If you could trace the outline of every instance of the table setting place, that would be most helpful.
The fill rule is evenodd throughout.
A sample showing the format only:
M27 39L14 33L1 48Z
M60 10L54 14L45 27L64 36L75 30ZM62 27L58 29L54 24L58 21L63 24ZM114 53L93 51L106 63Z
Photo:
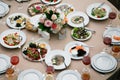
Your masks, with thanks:
M13 55L8 55L1 52L0 53L0 80L91 80L94 75L90 74L93 72L104 76L108 74L113 74L105 79L110 80L119 80L120 78L120 70L118 66L118 64L120 61L120 28L116 26L115 27L114 21L117 17L118 19L117 13L110 5L105 2L97 2L97 1L91 4L87 5L85 11L86 12L77 10L72 4L66 2L66 3L62 0L41 0L37 1L31 0L15 0L15 2L17 2L21 5L25 5L22 3L28 3L26 9L27 7L26 12L27 14L19 12L19 10L16 12L12 13L9 11L13 9L9 8L14 6L15 5L10 5L10 7L6 2L6 0L1 0L0 3L0 18L6 20L5 23L6 30L0 32L0 46L5 49L2 50L19 50L20 54L17 53ZM90 42L94 38L98 32L94 29L88 26L91 22L91 20L98 22L100 22L108 20L108 21L107 25L102 33L102 36L97 35L102 38L101 44L102 42L104 46L103 50L98 52L91 56L91 50L95 49L96 46L91 44L91 45L86 42ZM29 62L33 65L38 63L45 66L45 68L44 72L41 71L37 69L33 68L21 70L18 66L19 65L24 66L24 64L20 64L21 59L20 56L21 54L24 60ZM50 41L54 41L53 42L57 40L61 41L65 41L68 36L68 28L70 31L69 35L71 39L71 40L64 44L66 46L62 46L62 49L56 48L58 49L54 49L51 45ZM81 70L73 69L69 67L73 66L73 62L81 62L82 67ZM28 31L34 33L38 33L36 34L40 37L37 39L35 39L34 35L30 37L31 39L28 38L28 34L26 34ZM56 47L62 43L58 43L53 45ZM54 36L55 35L56 36L57 34L57 39L55 38L50 38ZM7 2L13 1L14 3L14 0L8 0ZM0 23L4 23L1 20ZM21 10L23 9L25 8L21 8Z

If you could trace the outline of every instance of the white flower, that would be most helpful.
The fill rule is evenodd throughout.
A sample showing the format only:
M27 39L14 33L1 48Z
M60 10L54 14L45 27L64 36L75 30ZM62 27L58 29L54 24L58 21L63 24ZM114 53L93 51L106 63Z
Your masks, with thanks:
M56 20L57 19L57 15L53 14L51 17L52 20Z

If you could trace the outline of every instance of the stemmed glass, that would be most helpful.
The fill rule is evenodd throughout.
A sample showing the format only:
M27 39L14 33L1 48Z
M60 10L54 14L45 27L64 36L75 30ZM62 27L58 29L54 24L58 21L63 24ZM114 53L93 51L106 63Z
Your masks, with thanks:
M108 27L110 27L114 26L112 23L112 22L117 16L117 12L114 8L109 14L108 16L109 20L109 24Z
M111 50L113 51L111 52L114 57L115 57L118 62L120 61L120 46L119 46L116 45L112 46Z
M19 57L17 56L12 56L10 60L11 64L12 64L12 68L16 70L17 70L16 67L16 66L19 62Z
M110 47L110 46L112 42L111 35L107 34L103 37L103 43L108 46L102 50L105 52L108 52L109 54L110 49L109 51Z
M45 76L45 80L50 80L48 79L54 80L54 78L53 74L55 71L55 70L52 64L51 64L47 66L46 72L47 74Z
M24 9L23 8L23 2L17 2L19 3L18 6L18 10Z
M90 69L88 68L83 68L82 73L82 80L89 80L90 78ZM84 56L82 60L83 64L87 66L88 65L91 63L91 60L89 56Z

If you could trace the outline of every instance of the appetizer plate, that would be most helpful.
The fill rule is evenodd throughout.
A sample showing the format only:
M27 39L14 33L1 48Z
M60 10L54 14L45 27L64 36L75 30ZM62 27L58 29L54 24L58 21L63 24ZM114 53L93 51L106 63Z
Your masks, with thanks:
M7 18L6 22L9 27L15 29L21 29L25 28L26 20L26 19L30 18L25 14L21 13L14 13L10 15L7 17Z
M19 30L11 29L7 29L9 30L6 30L0 34L0 41L1 45L7 48L12 48L10 49L15 48L20 48L26 41L26 37L25 33ZM9 35L13 35L16 34L18 35L20 40L18 41L20 41L19 44L15 45L10 45L5 43L4 37L9 37ZM11 39L8 40L8 43L14 42L13 41L12 39L11 41L12 37L10 37Z
M100 8L103 8L104 9L106 13L105 12L105 16L100 18L92 15L93 8L94 9L98 7L98 6L102 4L103 3L92 3L94 4L89 5L86 10L86 12L90 18L97 20L104 20L108 18L109 13L111 10L111 9L107 4L103 4Z
M113 43L116 42L120 42L120 28L109 28L105 30L103 34L103 37L108 37L106 36L111 37Z
M73 42L69 42L65 47L64 50L70 54L72 59L77 59L75 60L81 59L85 56L87 56L89 53L89 48L85 43L77 41L71 41ZM82 46L84 50L85 51L86 51L85 55L82 56L78 56L71 53L70 50L74 47L76 46Z
M41 2L36 2L38 3L34 3L29 6L28 9L27 9L30 16L34 16L34 15L42 13L46 7L45 8L45 4L44 6Z
M9 11L9 6L6 4L0 1L0 17L2 17L6 15Z
M4 54L0 54L0 74L5 72L11 65L10 61L10 57Z
M100 52L102 53L96 54L96 55L92 57L91 62L92 67L96 70L100 72L105 73L110 72L116 69L117 65L117 62L115 58L109 54L105 52Z
M36 46L40 45L41 46L36 48L37 52L39 52L39 54L37 55L39 55L38 58L39 59L33 59L33 58L28 56L27 53L25 56L25 53L23 53L22 54L24 58L28 59L26 60L35 61L41 61L45 59L44 56L45 58L46 54L48 54L50 52L51 48L49 44L48 45L48 41L45 41L47 40L40 38L42 39L39 39L35 41L27 42L29 43L25 44L22 50L23 51L21 52L26 51L27 48L32 48L30 49L34 51L34 49L29 46L31 42L32 43L37 44ZM46 47L44 49L48 50L47 51L46 53L42 55L40 52L41 50L42 52L43 47ZM39 49L40 51L38 51ZM31 51L31 53L32 53L32 52Z
M72 12L76 10L75 9L71 4L66 3L62 3L60 4L59 4L55 6L58 11L63 12L64 12L65 15L67 15Z
M21 72L18 76L17 80L43 80L43 74L37 70L33 69L27 69L29 70L25 70Z
M82 80L81 77L80 73L76 72L78 71L70 70L65 70L61 72L57 75L56 80Z
M90 31L85 32L89 35L85 38L78 38L74 36L73 37L74 32L74 28L71 32L71 34L72 38L78 41L84 41L89 40L92 36L92 32ZM79 35L79 34L78 33L78 35Z
M69 13L67 16L68 22L66 23L72 27L82 27L86 26L89 22L89 17L83 12L77 11L76 11Z
M51 0L40 0L44 3L50 5L54 5L59 3L63 0L53 0L51 3ZM54 3L54 1L55 1L55 2Z
M52 50L54 51L50 51L47 55L46 53L45 59L45 63L48 65L52 65L54 68L54 69L58 70L65 69L67 65L68 66L69 66L71 62L71 57L69 53L61 50ZM64 58L64 62L59 65L53 65L52 59L56 56L58 55L61 56ZM65 67L65 65L66 65L66 66Z

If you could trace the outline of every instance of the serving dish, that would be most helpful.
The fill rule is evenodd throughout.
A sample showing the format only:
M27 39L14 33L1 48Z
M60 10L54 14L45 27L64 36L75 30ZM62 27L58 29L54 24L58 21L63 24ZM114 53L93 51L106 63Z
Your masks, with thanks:
M47 55L46 53L45 59L45 62L48 66L51 65L53 66L55 70L60 70L64 69L70 65L71 61L71 57L69 53L61 50L54 50L50 51ZM52 60L57 60L55 58L57 57L55 56L61 56L62 59L63 57L62 61L59 62L61 63L58 62L59 64L56 63ZM58 59L57 62L58 60L59 61Z
M31 41L26 44L25 45L22 50L23 54L22 52L23 57L27 59L27 60L34 61L43 61L47 53L48 54L50 52L50 48L51 49L49 44L43 39L39 39L35 41Z
M89 17L96 20L104 20L108 18L109 13L111 10L111 8L106 4L104 4L103 5L99 7L99 5L101 5L103 3L95 3L91 4L87 7L86 12Z
M75 9L71 4L66 3L62 3L57 5L54 7L58 10L57 11L63 12L65 15L66 16L70 13L76 10Z
M26 41L26 37L25 33L19 30L11 29L10 29L3 31L0 35L0 41L1 45L7 48L12 48L10 49L16 48L20 48Z
M64 50L70 54L72 59L78 60L83 58L83 57L88 55L89 53L89 47L87 46L88 45L82 42L76 41L72 41L67 44L66 45L64 49Z
M83 12L77 11L76 11L69 13L67 16L68 22L66 23L72 27L82 27L86 26L89 22L89 17Z
M20 13L14 13L10 15L9 15L6 20L7 25L11 28L16 29L21 29L25 28L27 19L29 19L29 18L26 14Z
M87 29L84 27L76 28L76 27L72 29L71 34L72 38L79 41L84 41L89 40L92 36L92 32Z

